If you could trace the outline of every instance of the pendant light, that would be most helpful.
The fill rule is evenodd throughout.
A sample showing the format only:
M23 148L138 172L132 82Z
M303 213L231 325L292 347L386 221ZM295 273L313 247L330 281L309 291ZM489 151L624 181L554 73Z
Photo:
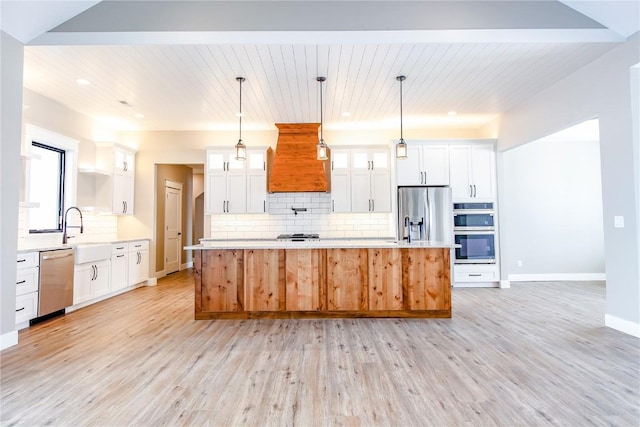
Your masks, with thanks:
M317 77L316 79L320 84L320 138L317 145L317 160L327 160L328 158L327 152L328 148L323 138L323 120L322 83L327 79L324 77Z
M239 83L240 88L239 93L239 138L237 143L235 146L236 155L235 158L237 160L246 160L246 147L242 140L242 84L246 79L243 77L237 77L236 79Z
M404 75L396 76L396 80L400 82L400 139L396 146L396 159L407 159L407 145L403 138L403 117L402 102L403 104L402 97L402 82L407 78Z

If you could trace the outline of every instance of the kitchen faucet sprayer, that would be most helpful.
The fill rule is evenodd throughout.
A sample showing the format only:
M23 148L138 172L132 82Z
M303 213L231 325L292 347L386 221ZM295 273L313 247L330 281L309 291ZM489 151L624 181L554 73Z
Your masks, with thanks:
M68 228L79 228L82 235L83 231L83 218L81 210L77 207L73 206L67 209L64 214L62 227L63 229L63 237L62 244L67 244L67 241L69 237L67 236L67 232ZM80 216L80 226L68 226L67 223L67 217L70 210L77 210Z

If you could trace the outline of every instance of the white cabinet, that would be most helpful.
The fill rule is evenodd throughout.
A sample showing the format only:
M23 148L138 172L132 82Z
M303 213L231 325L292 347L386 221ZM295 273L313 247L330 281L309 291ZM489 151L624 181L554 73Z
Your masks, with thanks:
M231 149L227 150L207 150L206 174L205 189L205 205L207 214L226 213L246 213L247 198L246 196L247 190L246 161L240 161L235 159L235 151Z
M74 273L74 290L73 301L74 305L102 296L110 292L110 262L109 259L101 261L83 264L75 266Z
M419 142L409 142L407 150L407 159L396 160L396 174L398 186L413 185L449 185L449 146L446 144L438 144Z
M331 149L331 211L336 213L351 212L351 194L350 161L350 149Z
M391 212L391 186L390 163L390 151L386 148L362 148L362 149L351 149L351 171L350 175L351 181L351 212Z
M454 200L475 200L479 199L488 200L493 200L496 196L495 169L495 152L493 144L488 144L476 143L478 144L460 145L456 145L452 144L450 148L451 170L451 179L452 195Z
M454 285L457 283L463 284L464 283L495 283L500 281L499 268L497 264L456 264L454 267Z
M111 266L111 291L117 291L126 288L128 285L128 243L117 243L112 245Z
M228 213L234 214L255 213L262 213L266 211L266 148L248 148L247 153L247 159L243 161L235 159L235 149L207 149L205 189L205 205L207 214Z
M146 241L140 241L130 242L128 246L128 282L129 286L135 285L148 279L149 261L149 242L145 240Z
M32 319L37 316L39 289L39 252L31 252L29 253L22 253L17 255L16 299L15 324L19 325Z
M135 152L129 148L113 143L96 143L96 156L95 165L79 168L78 191L78 205L84 210L105 211L120 215L132 215L134 211L134 190Z
M247 177L246 181L247 189L247 198L246 213L266 213L267 186L266 163L266 149L247 149L246 171Z

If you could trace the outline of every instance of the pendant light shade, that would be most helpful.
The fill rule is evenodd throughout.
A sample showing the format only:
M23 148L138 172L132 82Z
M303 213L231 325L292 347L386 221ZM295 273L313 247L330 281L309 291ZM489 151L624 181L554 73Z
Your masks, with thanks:
M239 93L239 138L237 143L235 146L236 157L235 155L236 160L246 160L246 147L242 140L242 84L246 79L243 77L237 77L236 79L239 83L240 88Z
M325 142L323 138L323 104L322 99L323 99L322 95L323 90L322 89L322 83L327 79L324 77L317 77L316 81L320 82L320 138L317 145L317 160L328 160L328 147Z
M396 146L396 158L401 160L407 158L407 145L403 138L403 111L402 107L403 101L402 96L403 92L402 91L402 82L407 78L404 75L396 76L396 80L400 82L400 138Z

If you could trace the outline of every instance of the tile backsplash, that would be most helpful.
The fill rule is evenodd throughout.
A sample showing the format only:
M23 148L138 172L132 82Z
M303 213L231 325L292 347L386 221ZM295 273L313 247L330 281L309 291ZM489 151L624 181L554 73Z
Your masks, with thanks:
M304 233L318 233L321 238L358 237L391 237L395 235L392 213L331 213L331 194L323 193L279 193L268 195L268 214L223 214L211 215L211 238L218 239L274 238L281 234ZM291 208L306 208L307 211L295 214Z
M69 240L70 244L90 242L111 241L117 240L117 216L108 214L100 214L93 212L83 211L83 219L84 229L81 235L78 228L69 229L68 236L76 236ZM61 233L52 233L30 234L28 224L29 208L20 208L19 213L18 248L54 245L60 245L62 241L62 237ZM79 224L78 218L74 215L69 224L75 225Z

